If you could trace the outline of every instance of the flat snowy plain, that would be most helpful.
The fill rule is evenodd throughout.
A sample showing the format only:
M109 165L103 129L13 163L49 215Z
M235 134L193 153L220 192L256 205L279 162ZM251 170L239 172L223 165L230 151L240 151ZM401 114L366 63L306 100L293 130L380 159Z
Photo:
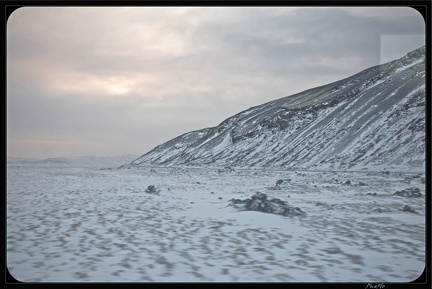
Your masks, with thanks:
M419 277L425 266L425 197L424 172L367 172L245 170L237 169L233 171L203 168L145 167L126 169L102 169L107 163L81 159L62 163L51 162L39 163L9 162L7 168L7 268L17 280L27 282L150 282L355 282L409 282ZM228 205L230 198L246 199L258 191L282 200L305 211L306 217L287 217L251 211L239 211ZM423 195L419 199L392 195L398 190L418 187ZM151 184L159 191L158 195L144 192ZM279 189L275 189L275 182L280 179L284 180ZM409 205L415 212L402 211L405 205ZM112 165L119 166L127 162Z

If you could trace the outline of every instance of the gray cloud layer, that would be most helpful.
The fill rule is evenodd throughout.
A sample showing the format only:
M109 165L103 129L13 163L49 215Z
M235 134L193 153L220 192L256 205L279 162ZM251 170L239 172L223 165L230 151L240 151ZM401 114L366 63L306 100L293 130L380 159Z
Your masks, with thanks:
M225 8L178 7L174 8L64 8L21 8L12 14L7 25L7 90L8 154L13 155L42 157L66 155L79 155L142 154L159 144L184 132L216 125L237 112L262 103L349 76L371 66L399 57L424 44L424 21L415 10L408 8L255 8L251 7Z

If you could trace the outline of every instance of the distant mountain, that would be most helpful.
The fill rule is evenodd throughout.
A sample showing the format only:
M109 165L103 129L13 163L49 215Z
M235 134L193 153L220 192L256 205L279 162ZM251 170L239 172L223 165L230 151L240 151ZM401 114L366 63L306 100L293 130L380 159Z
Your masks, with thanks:
M186 133L158 146L132 162L127 167L154 164L158 165L219 166L317 169L322 168L347 169L371 167L400 167L421 168L425 167L425 47L421 47L392 62L372 67L345 79L253 107L239 113L225 120L217 126Z
M49 158L43 159L33 158L13 157L8 156L7 159L7 163L12 164L68 164L69 162L67 158Z
M49 166L53 165L57 166L58 165L85 167L116 167L120 163L125 163L135 159L138 157L137 155L127 154L126 155L112 156L79 156L69 157L47 158L43 159L37 158L27 158L19 157L7 156L7 165L45 165Z

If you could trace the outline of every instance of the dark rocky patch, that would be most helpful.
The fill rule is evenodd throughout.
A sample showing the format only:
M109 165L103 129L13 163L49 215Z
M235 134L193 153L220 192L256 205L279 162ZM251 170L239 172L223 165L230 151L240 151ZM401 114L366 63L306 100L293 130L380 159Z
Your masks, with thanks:
M154 185L149 185L145 191L146 193L159 195L159 189L158 191Z
M421 197L422 195L419 188L409 188L404 190L398 191L397 191L392 195L404 197L411 198Z
M417 213L416 212L411 206L407 205L405 205L402 209L402 211L413 213Z
M307 214L299 208L292 206L281 200L276 198L270 198L265 194L260 192L256 192L252 197L244 200L238 199L230 199L229 205L239 209L243 211L255 211L285 216L304 216Z

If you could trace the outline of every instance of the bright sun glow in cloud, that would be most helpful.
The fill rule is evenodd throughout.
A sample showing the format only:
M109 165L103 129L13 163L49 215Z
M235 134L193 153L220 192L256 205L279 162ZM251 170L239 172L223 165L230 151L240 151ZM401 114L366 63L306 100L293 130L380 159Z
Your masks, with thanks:
M96 93L96 96L105 94L110 95L125 95L132 91L142 80L139 76L100 76L88 74L83 74L71 73L68 75L64 75L56 80L52 85L55 88L63 95L67 95L69 93L83 93L92 92Z

